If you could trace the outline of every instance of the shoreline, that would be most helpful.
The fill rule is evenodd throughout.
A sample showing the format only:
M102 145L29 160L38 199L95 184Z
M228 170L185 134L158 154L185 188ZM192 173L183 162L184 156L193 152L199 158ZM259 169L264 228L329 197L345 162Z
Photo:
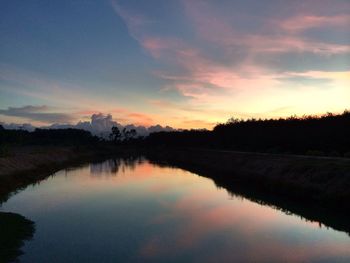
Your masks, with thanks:
M239 195L261 204L271 206L288 214L292 213L311 221L316 221L334 229L345 232L350 236L350 159L309 157L298 156L235 152L198 149L178 150L151 152L145 154L150 161L158 164L160 163L184 169L202 176L212 179L217 186L224 188L233 195Z
M187 170L212 179L217 186L225 188L232 194L238 194L256 202L275 207L286 212L291 212L313 221L318 221L335 229L350 233L350 159L317 157L237 152L201 149L145 149L127 147L103 146L99 147L29 146L14 148L12 153L5 157L0 157L0 204L5 201L12 195L29 185L46 178L58 170L73 166L79 166L87 162L133 155L143 155L151 162L173 166Z
M297 200L301 200L307 198L309 202L316 203L321 202L325 206L337 204L337 209L350 209L350 180L350 159L346 158L317 157L307 156L270 154L199 149L173 149L169 151L160 151L160 155L153 151L148 155L152 158L163 160L172 165L179 165L198 170L200 174L210 174L210 178L225 179L240 184L250 184L260 189L274 193L282 197L288 197Z
M105 147L94 147L50 146L27 146L23 147L14 147L10 149L8 155L0 157L0 204L8 199L13 194L31 184L46 178L59 170L69 167L82 165L82 164L90 161L103 160L107 158L112 157L118 153L115 148Z
M182 149L165 149L161 148L149 150L144 148L94 146L96 147L35 146L13 147L8 155L0 157L0 203L4 197L14 191L19 190L32 182L43 179L60 169L70 166L80 165L86 162L130 155L143 155L152 161L162 162L176 166L183 166L187 169L195 170L200 174L207 174L210 178L222 181L233 182L238 185L243 185L266 192L270 192L279 197L317 204L321 202L324 207L337 205L333 208L344 210L350 208L350 158L339 158L304 156L241 152L207 149L196 149L192 148Z

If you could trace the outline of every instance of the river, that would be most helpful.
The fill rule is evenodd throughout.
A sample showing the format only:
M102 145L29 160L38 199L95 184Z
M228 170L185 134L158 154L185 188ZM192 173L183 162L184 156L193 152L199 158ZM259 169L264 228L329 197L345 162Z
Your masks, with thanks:
M30 186L13 196L1 206L1 210L20 214L35 222L36 230L33 239L25 242L23 249L24 254L19 257L20 262L66 262L248 262L350 262L350 238L348 234L327 228L316 222L310 222L296 215L289 215L274 208L256 203L217 187L212 180L181 169L153 164L142 158L132 160L114 159L99 163L92 163L76 168L61 170L40 183Z

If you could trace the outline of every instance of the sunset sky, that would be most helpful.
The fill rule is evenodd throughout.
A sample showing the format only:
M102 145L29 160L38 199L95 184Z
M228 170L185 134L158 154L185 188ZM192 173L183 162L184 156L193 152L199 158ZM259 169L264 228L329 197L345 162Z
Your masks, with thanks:
M274 117L332 112L341 112L350 107L350 0L222 0L218 1L192 0L149 0L145 1L123 0L61 0L57 1L37 0L1 0L0 5L0 121L8 123L31 123L38 126L56 123L72 123L89 119L93 113L111 114L118 123L149 126L157 124L171 126L175 128L208 128L231 117L246 118Z

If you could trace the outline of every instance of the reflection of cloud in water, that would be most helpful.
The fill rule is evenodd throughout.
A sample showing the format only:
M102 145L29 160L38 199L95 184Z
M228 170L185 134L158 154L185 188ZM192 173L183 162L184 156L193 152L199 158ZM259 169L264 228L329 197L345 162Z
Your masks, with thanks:
M105 262L109 261L124 262L260 262L268 263L279 262L350 262L350 241L347 234L325 229L319 229L317 224L303 221L295 215L288 215L272 207L264 206L227 192L226 188L217 187L212 180L177 168L155 165L141 158L117 158L81 167L68 171L66 177L64 171L58 172L54 177L42 182L41 187L28 188L12 198L4 205L6 210L17 212L30 216L38 222L39 230L23 256L23 262L52 262L52 255L57 255L57 262ZM71 255L78 255L75 259L67 260ZM47 237L52 237L48 244Z
M140 164L144 161L144 157L130 157L126 158L122 158L110 159L103 162L95 163L91 163L90 166L90 175L93 176L115 176L119 173L125 173L125 170L128 169L132 171L135 169L136 165Z
M156 231L144 242L139 251L140 257L146 260L155 260L167 256L174 257L192 252L195 262L319 262L327 257L332 258L349 257L348 244L344 244L341 240L334 240L323 231L315 232L318 226L284 214L269 207L263 206L235 196L227 197L226 191L212 188L203 188L199 184L174 200L162 203L167 208L165 212L157 215L149 222L150 226L155 225L161 228L161 232ZM211 248L204 249L209 243ZM168 226L168 232L163 231ZM216 252L212 253L213 246Z

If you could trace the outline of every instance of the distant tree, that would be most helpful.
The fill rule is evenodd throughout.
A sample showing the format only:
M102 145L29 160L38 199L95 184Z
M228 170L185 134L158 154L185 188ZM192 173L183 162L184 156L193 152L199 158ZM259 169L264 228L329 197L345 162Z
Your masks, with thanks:
M135 138L137 135L137 133L135 129L131 129L129 132L129 137L131 138Z
M242 120L237 119L239 118L232 117L228 119L226 123L227 124L233 124L238 123Z
M151 147L155 145L163 147L196 147L215 148L232 150L254 152L282 153L295 154L327 155L340 156L349 155L350 146L350 112L345 110L343 114L326 114L318 116L314 115L305 115L301 117L294 115L286 118L270 119L243 119L231 118L227 122L216 125L212 131L190 130L185 130L174 132L164 132L152 133L142 142Z
M0 131L1 131L5 130L3 126L1 124L0 126Z
M123 128L122 132L122 136L124 140L126 140L128 136L128 130L127 132L126 128Z
M125 141L129 141L131 139L136 137L137 133L135 129L128 130L125 128L122 130L123 138Z
M114 126L113 126L111 130L112 130L111 134L109 135L110 139L114 141L114 142L118 142L120 139L122 135L118 127Z

